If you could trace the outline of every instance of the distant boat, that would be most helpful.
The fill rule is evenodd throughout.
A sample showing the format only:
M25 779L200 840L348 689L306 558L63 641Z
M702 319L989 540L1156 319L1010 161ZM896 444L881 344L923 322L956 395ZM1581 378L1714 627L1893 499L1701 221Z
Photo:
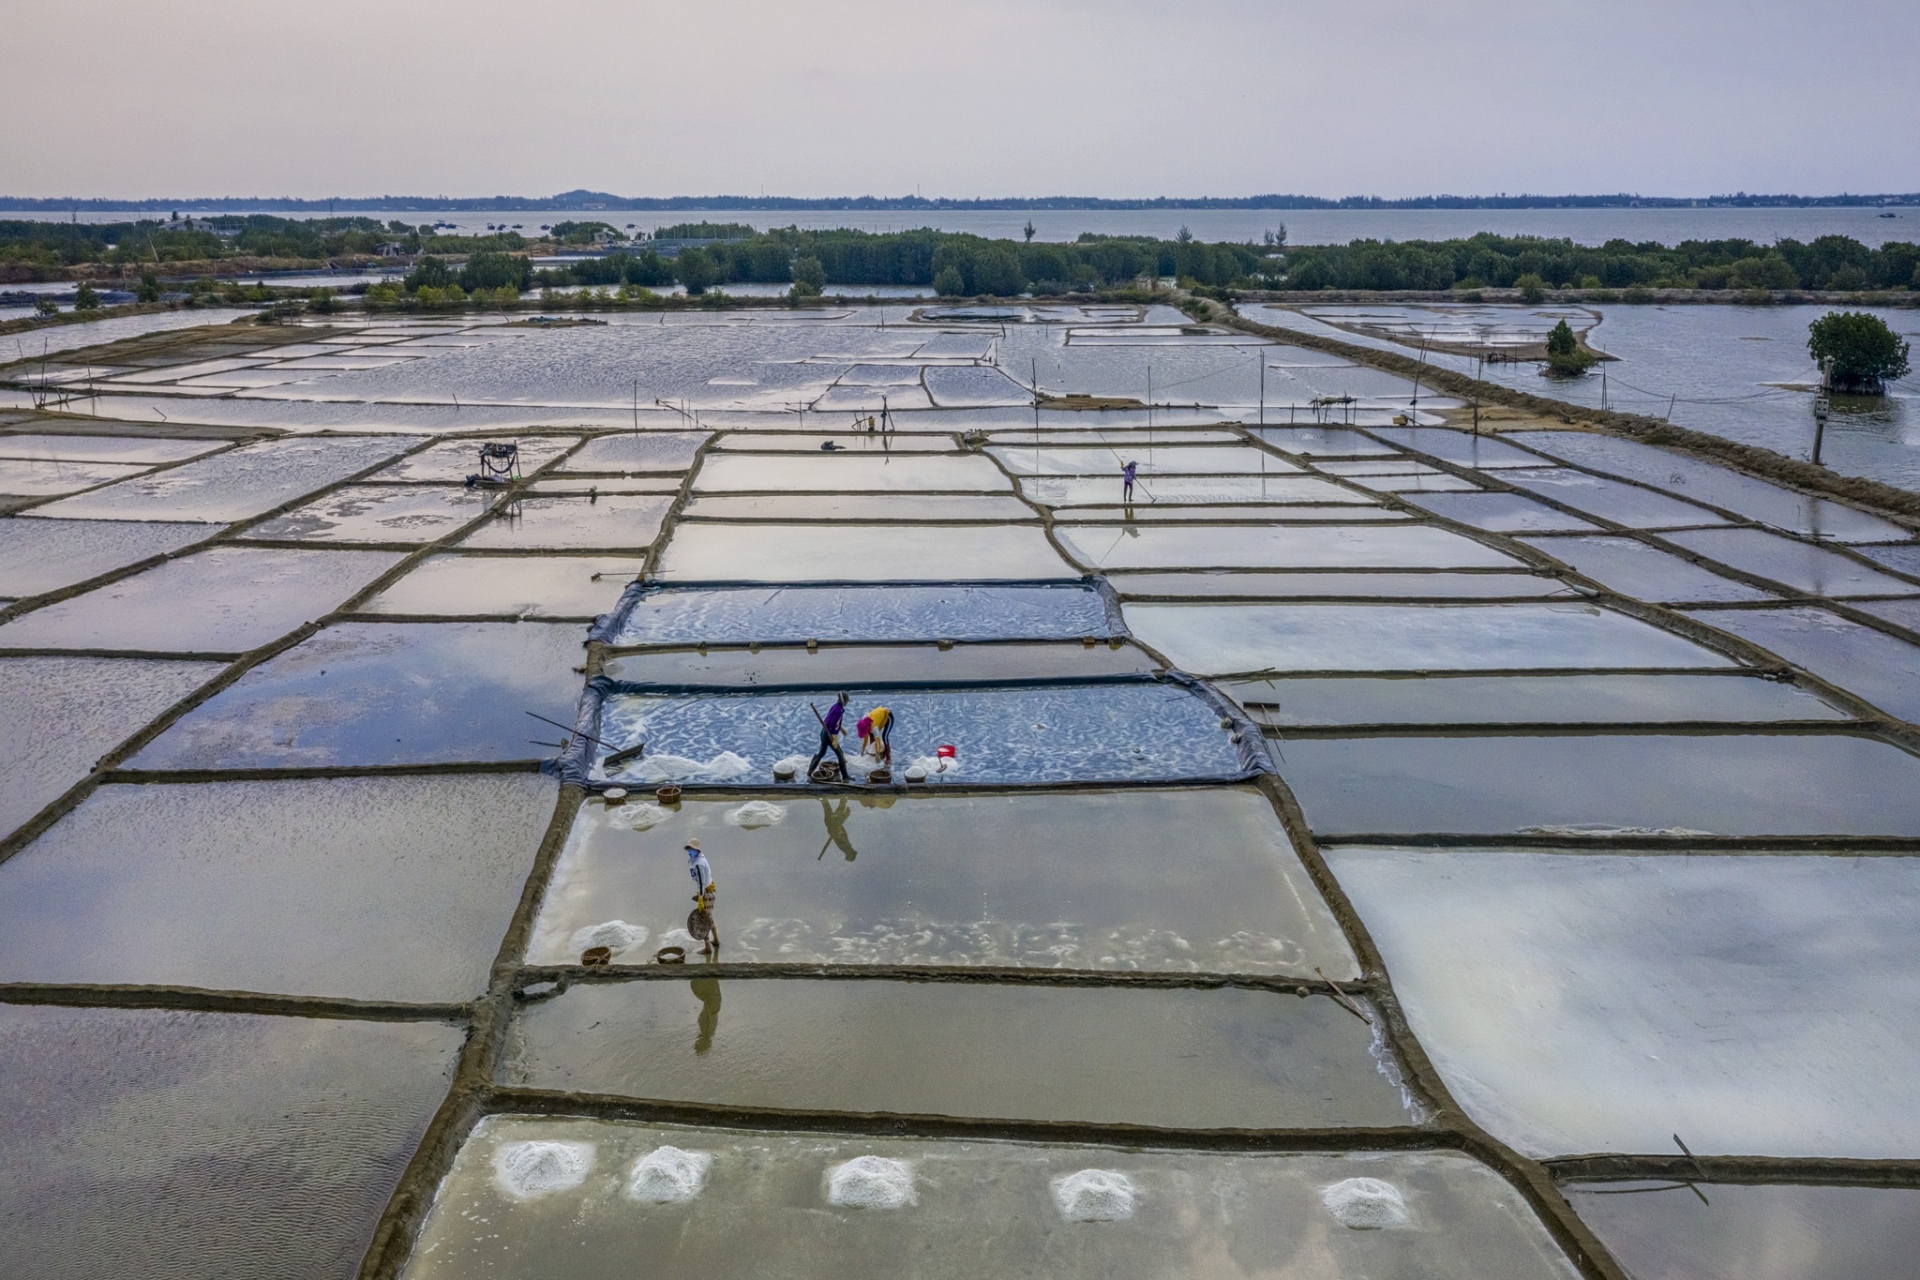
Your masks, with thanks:
M1881 218L1891 219L1899 216L1897 214L1890 212L1881 212L1878 216Z

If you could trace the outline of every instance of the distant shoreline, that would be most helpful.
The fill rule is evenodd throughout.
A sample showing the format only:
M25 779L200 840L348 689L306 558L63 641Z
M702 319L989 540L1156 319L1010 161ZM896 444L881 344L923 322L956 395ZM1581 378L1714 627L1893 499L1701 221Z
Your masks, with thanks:
M0 196L0 215L9 212L245 212L256 211L328 213L335 209L363 212L430 212L541 211L559 212L725 210L750 211L808 210L845 211L1264 210L1366 210L1796 208L1920 207L1920 192L1810 196L1737 193L1704 197L1665 197L1618 194L1604 195L1426 196L1395 199L1354 196L1335 199L1275 194L1235 197L1124 199L1064 196L1035 198L799 197L695 196L639 198L583 190L547 197L480 197L464 198L397 196L309 199L282 197L152 198L132 200L69 197L43 198Z

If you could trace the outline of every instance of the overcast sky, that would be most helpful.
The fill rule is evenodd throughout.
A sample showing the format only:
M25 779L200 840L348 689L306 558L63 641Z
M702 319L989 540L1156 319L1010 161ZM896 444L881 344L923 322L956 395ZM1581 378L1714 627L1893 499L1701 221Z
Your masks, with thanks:
M1208 195L1634 192L1649 193L1920 191L1920 4L1913 0L1313 0L521 0L265 0L6 0L8 126L0 135L0 194L30 196L541 195L582 186L625 194Z

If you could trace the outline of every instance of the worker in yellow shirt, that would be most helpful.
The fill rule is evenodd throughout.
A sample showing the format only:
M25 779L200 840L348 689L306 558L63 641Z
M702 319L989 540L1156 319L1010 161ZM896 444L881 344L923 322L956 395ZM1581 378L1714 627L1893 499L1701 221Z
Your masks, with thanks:
M862 755L872 754L880 765L891 765L890 735L894 717L887 707L881 706L873 709L862 717L857 726L860 739Z

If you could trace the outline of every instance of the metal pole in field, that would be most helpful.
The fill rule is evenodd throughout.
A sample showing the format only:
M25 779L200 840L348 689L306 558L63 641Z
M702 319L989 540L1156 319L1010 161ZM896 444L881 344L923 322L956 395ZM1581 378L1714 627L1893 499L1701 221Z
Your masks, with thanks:
M1829 395L1831 384L1831 368L1830 361L1822 360L1822 381L1820 390L1816 398L1814 410L1816 429L1811 458L1812 463L1817 466L1822 465L1822 453L1825 428L1829 410Z
M1267 364L1264 349L1256 352L1259 363L1259 410L1258 419L1259 425L1264 425L1265 376Z

